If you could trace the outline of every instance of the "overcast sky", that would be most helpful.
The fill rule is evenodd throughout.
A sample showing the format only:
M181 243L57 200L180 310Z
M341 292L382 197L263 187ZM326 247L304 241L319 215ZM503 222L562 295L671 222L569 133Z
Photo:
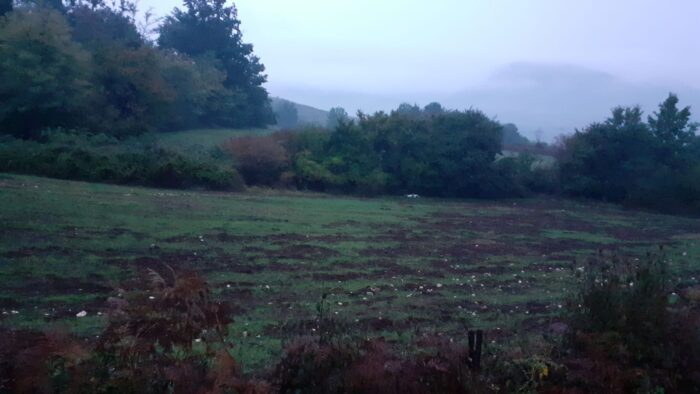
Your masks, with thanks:
M513 70L513 64L541 65L548 67L564 65L578 69L608 75L622 83L655 86L668 90L700 89L700 1L694 0L578 0L487 0L479 1L457 0L345 0L238 0L237 4L245 41L252 43L267 69L269 90L272 95L292 95L291 99L304 100L304 92L316 91L307 98L311 104L327 108L336 104L317 101L333 99L333 92L338 92L338 102L352 93L358 108L364 106L360 98L374 95L404 95L407 101L418 101L430 96L438 98L466 91L513 82L513 75L504 75L503 70ZM181 3L175 0L141 0L140 8L153 7L156 14L162 16ZM368 99L364 107L383 106ZM378 108L360 108L370 111Z

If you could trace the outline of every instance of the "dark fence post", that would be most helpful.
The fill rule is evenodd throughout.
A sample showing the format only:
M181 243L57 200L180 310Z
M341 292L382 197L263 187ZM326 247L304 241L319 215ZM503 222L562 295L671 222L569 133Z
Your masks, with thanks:
M469 368L473 370L480 370L480 365L482 352L483 336L483 330L477 330L475 331L468 331L469 362Z

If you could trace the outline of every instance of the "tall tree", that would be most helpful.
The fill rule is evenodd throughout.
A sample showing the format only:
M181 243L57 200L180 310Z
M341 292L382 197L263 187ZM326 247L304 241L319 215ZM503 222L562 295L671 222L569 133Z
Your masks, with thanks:
M230 90L241 92L245 100L236 107L240 110L232 114L231 125L242 126L262 126L274 122L274 116L270 107L268 94L262 85L266 82L265 68L258 57L253 54L253 45L243 42L236 6L225 6L225 0L184 0L185 10L177 8L167 17L160 29L158 43L161 47L170 48L196 59L202 56L213 55L218 61L226 74L225 86Z
M399 105L399 107L393 112L395 112L402 115L414 117L419 117L421 114L421 109L418 105L414 104L412 105L407 103L403 103Z
M330 129L335 129L340 124L346 122L350 120L349 116L345 109L341 107L334 107L330 109L327 118L327 122L326 126Z
M531 143L527 138L520 134L516 125L512 123L507 123L503 125L502 133L503 131L503 138L502 143L506 146L521 146L530 145Z
M431 102L424 107L423 112L428 115L432 116L433 115L437 115L442 113L445 112L445 111L441 104L437 102Z
M38 7L13 11L0 21L0 131L13 133L24 138L36 137L41 129L49 127L79 127L85 125L85 119L94 96L89 81L91 77L91 62L89 54L71 40L70 29L63 15L51 9Z
M698 129L698 124L690 121L691 112L689 107L687 106L679 110L677 105L679 101L678 97L674 94L670 93L667 99L659 105L659 110L654 112L653 116L648 116L648 123L652 131L662 144L673 149L678 149L690 143L695 137L695 133Z
M129 3L124 1L118 6L110 7L98 2L87 4L83 1L77 3L69 10L68 19L72 26L72 38L90 51L94 69L92 82L100 93L99 100L93 103L93 111L101 114L92 128L124 136L155 130L166 120L175 120L170 116L166 116L168 108L182 92L169 85L165 78L166 74L160 67L163 56L157 49L147 45L134 24L128 7Z

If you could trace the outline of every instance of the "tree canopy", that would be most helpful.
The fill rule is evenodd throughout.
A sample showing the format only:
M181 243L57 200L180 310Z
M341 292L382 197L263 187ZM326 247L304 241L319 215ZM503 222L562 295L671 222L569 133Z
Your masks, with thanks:
M560 160L560 174L563 191L569 194L667 209L687 207L700 204L700 188L696 185L700 176L700 138L695 133L698 126L690 122L690 108L677 109L678 98L671 93L655 113L644 122L642 110L638 107L626 108L615 108L610 117L601 123L594 123L564 140Z
M222 1L187 1L185 12L177 9L163 23L158 47L141 33L135 22L135 4L127 0L107 4L103 1L78 0L69 2L23 0L0 20L0 131L25 138L37 138L42 130L59 127L122 137L148 132L198 127L241 127L264 126L274 122L267 93L262 85L265 81L264 67L253 53L251 45L242 42L235 6L226 7Z
M228 126L264 126L274 122L274 116L270 107L267 91L261 86L266 82L265 69L259 58L253 54L253 45L243 42L242 35L235 5L225 6L225 0L184 0L185 9L176 8L164 21L159 30L158 45L163 48L170 48L196 59L207 56L215 58L226 75L224 85L227 89L240 94L242 100L232 105L228 122Z

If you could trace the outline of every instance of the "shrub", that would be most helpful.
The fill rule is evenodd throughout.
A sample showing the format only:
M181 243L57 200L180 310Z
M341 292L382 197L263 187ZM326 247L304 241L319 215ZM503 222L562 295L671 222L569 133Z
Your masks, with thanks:
M47 392L184 393L222 393L233 392L256 393L269 392L268 385L241 378L239 366L230 354L232 345L224 339L231 313L227 304L212 300L208 284L194 273L177 273L167 266L165 275L149 269L148 276L134 284L137 288L123 297L109 297L109 324L94 346L66 335L14 331L0 337L0 366L3 379L0 383L0 389L15 392Z
M246 181L249 185L254 184L271 186L279 182L281 174L288 169L290 164L286 150L276 139L271 136L245 136L229 140L222 145L222 149L230 153L233 158L236 162L236 166Z
M615 256L608 257L601 255L586 266L582 285L576 298L571 304L571 342L574 361L567 360L572 368L570 381L585 386L590 390L625 391L650 391L659 387L672 391L686 392L700 383L700 334L697 329L700 316L697 306L671 298L674 303L669 302L673 284L670 279L663 253L649 254L646 259L626 259Z
M470 392L481 383L467 367L468 352L464 347L451 343L445 339L433 338L424 338L418 345L421 351L413 356L401 357L395 354L389 344L382 339L367 340L359 344L332 344L319 342L311 338L305 338L294 341L286 347L284 358L276 367L272 380L274 387L281 392L302 392L371 393L417 393L428 392L451 393L465 393Z
M216 190L242 190L243 183L238 173L213 159L206 161L201 158L190 158L180 154L133 140L129 141L119 141L103 135L92 136L69 133L57 130L44 133L45 142L29 141L6 137L0 147L0 171L12 172L75 180L176 188L202 188Z

